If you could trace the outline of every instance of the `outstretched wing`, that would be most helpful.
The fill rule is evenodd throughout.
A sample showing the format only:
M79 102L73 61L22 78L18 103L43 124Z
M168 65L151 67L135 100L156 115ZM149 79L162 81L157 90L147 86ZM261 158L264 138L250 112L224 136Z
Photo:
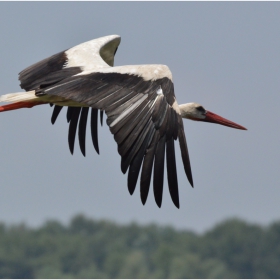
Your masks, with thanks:
M142 204L145 204L148 194L153 170L153 186L156 203L160 208L162 201L164 170L164 162L166 157L168 183L171 197L175 205L179 208L179 200L174 141L179 138L181 152L185 170L190 183L193 185L189 158L182 120L174 94L174 90L169 69L165 66L160 66L151 65L113 67L114 57L121 37L114 35L90 41L55 55L31 66L22 71L19 76L21 87L27 90L35 90L37 96L46 95L60 96L77 103L79 107L68 107L67 118L69 125L68 139L70 151L73 153L77 128L81 151L85 156L85 137L89 106L92 108L91 119L91 130L93 145L98 153L97 128L98 110L100 110L102 120L103 110L108 115L107 123L118 145L118 151L122 158L121 167L123 173L128 172L128 188L131 194L133 193L141 170L140 188ZM53 124L62 109L57 103L54 108L51 120Z
M174 140L179 139L185 171L192 185L192 178L188 152L184 132L182 120L174 94L174 89L172 81L166 77L154 80L148 80L131 73L135 66L125 66L130 74L124 74L112 72L98 72L77 75L66 79L52 86L36 90L36 95L50 95L59 96L98 110L104 110L107 115L107 123L118 145L118 151L121 156L121 169L124 174L128 171L128 187L130 194L134 192L142 165L140 184L141 197L143 204L146 202L153 170L154 176L153 180L154 194L157 205L161 207L162 199L165 155L166 153L168 185L173 202L179 209L179 199L175 155ZM70 127L74 119L75 131L78 116L81 110L83 115L85 108L76 108L79 112L71 114Z
M43 89L56 84L65 79L73 76L89 69L97 68L100 69L110 68L114 62L114 56L120 42L120 36L116 35L111 35L86 42L64 51L58 53L52 56L30 66L19 73L20 86L27 91ZM85 138L88 113L89 108L68 107L67 112L67 120L69 124L68 142L71 153L74 151L75 136L77 127L78 127L79 142L81 151L85 157ZM99 152L97 131L98 123L98 109L92 108L91 115L91 132L93 144L98 154ZM52 124L54 124L63 107L55 104L51 120ZM100 111L100 119L102 124L103 111Z

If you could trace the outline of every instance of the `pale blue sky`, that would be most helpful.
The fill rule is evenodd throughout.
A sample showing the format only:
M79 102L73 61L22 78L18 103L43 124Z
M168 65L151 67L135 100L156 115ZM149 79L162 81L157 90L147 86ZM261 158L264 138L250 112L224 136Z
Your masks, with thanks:
M198 102L208 109L248 128L246 132L212 124L184 121L191 161L195 188L191 188L184 173L178 145L177 150L177 163L181 209L179 210L172 204L166 183L162 208L158 210L151 191L146 205L142 207L138 186L133 196L129 195L126 185L126 177L120 172L120 159L113 138L106 124L100 131L100 157L94 152L88 132L86 159L82 156L76 144L74 156L69 153L67 140L68 128L64 109L53 127L50 122L52 110L48 105L0 114L1 176L0 221L14 223L23 221L32 226L40 225L47 219L56 219L66 223L74 214L81 213L93 218L104 218L123 223L134 221L144 224L154 222L163 225L171 225L200 232L229 217L239 217L251 222L267 224L280 218L280 205L279 169L280 158L279 140L280 68L280 2L167 2L119 2L42 2L16 3L0 2L1 78L0 94L20 91L17 73L26 67L44 58L88 40L117 33L122 39L114 65L159 63L168 65L172 72L178 103Z

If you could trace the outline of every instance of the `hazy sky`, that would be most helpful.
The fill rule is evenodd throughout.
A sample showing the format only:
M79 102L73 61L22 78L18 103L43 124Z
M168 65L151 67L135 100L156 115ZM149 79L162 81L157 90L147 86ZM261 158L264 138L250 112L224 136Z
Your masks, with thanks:
M56 219L67 223L74 214L81 213L93 218L103 218L124 223L135 221L142 224L153 222L163 225L171 225L200 232L229 217L236 217L266 225L280 217L280 151L279 147L280 61L280 2L212 2L143 3L115 2L82 2L18 3L0 2L1 68L0 94L21 91L18 80L18 73L26 67L42 59L83 42L106 35L118 34L123 37L115 59L115 65L138 64L167 64L172 71L178 103L198 102L208 109L248 128L246 132L212 124L184 121L191 161L195 188L191 188L184 173L178 143L176 147L178 176L181 208L177 209L172 203L165 179L163 204L161 210L157 207L151 190L145 207L141 203L138 185L134 195L130 196L126 184L127 176L120 172L120 159L113 138L106 124L100 131L99 136L101 155L97 155L93 148L88 129L87 140L87 158L83 157L76 142L74 156L70 154L67 141L68 127L65 116L66 108L62 111L56 124L52 126L50 121L52 109L47 105L0 114L1 175L0 220L8 223L25 222L32 226L40 225L48 219Z

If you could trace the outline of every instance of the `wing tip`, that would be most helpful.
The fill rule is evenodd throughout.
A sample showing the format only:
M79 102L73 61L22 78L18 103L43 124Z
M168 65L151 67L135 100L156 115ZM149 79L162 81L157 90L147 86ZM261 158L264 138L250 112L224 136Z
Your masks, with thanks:
M188 177L187 175L188 179L188 180L192 188L194 188L194 185L192 176L191 173Z
M133 195L134 192L136 187L136 183L137 181L135 182L132 177L131 179L129 175L128 177L128 181L127 185L129 193L131 194L129 195Z
M159 209L160 207L161 209L162 201L157 201L156 199L156 203Z
M140 195L141 199L141 200L143 207L145 205L147 200L147 196L144 197L141 193L141 197Z
M173 198L172 196L171 196L173 204L179 209L180 207L179 196L174 199Z

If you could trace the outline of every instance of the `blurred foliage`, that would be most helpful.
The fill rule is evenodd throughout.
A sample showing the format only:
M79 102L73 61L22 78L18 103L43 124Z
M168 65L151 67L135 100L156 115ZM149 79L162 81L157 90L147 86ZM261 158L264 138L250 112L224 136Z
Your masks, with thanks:
M257 225L253 225L237 219L228 220L216 226L211 230L201 235L192 232L176 230L170 227L160 227L155 225L141 226L134 224L122 226L106 221L95 221L80 215L74 217L67 227L56 221L49 221L39 228L35 229L28 228L24 224L10 227L0 223L0 278L158 278L280 278L280 221L265 228Z

